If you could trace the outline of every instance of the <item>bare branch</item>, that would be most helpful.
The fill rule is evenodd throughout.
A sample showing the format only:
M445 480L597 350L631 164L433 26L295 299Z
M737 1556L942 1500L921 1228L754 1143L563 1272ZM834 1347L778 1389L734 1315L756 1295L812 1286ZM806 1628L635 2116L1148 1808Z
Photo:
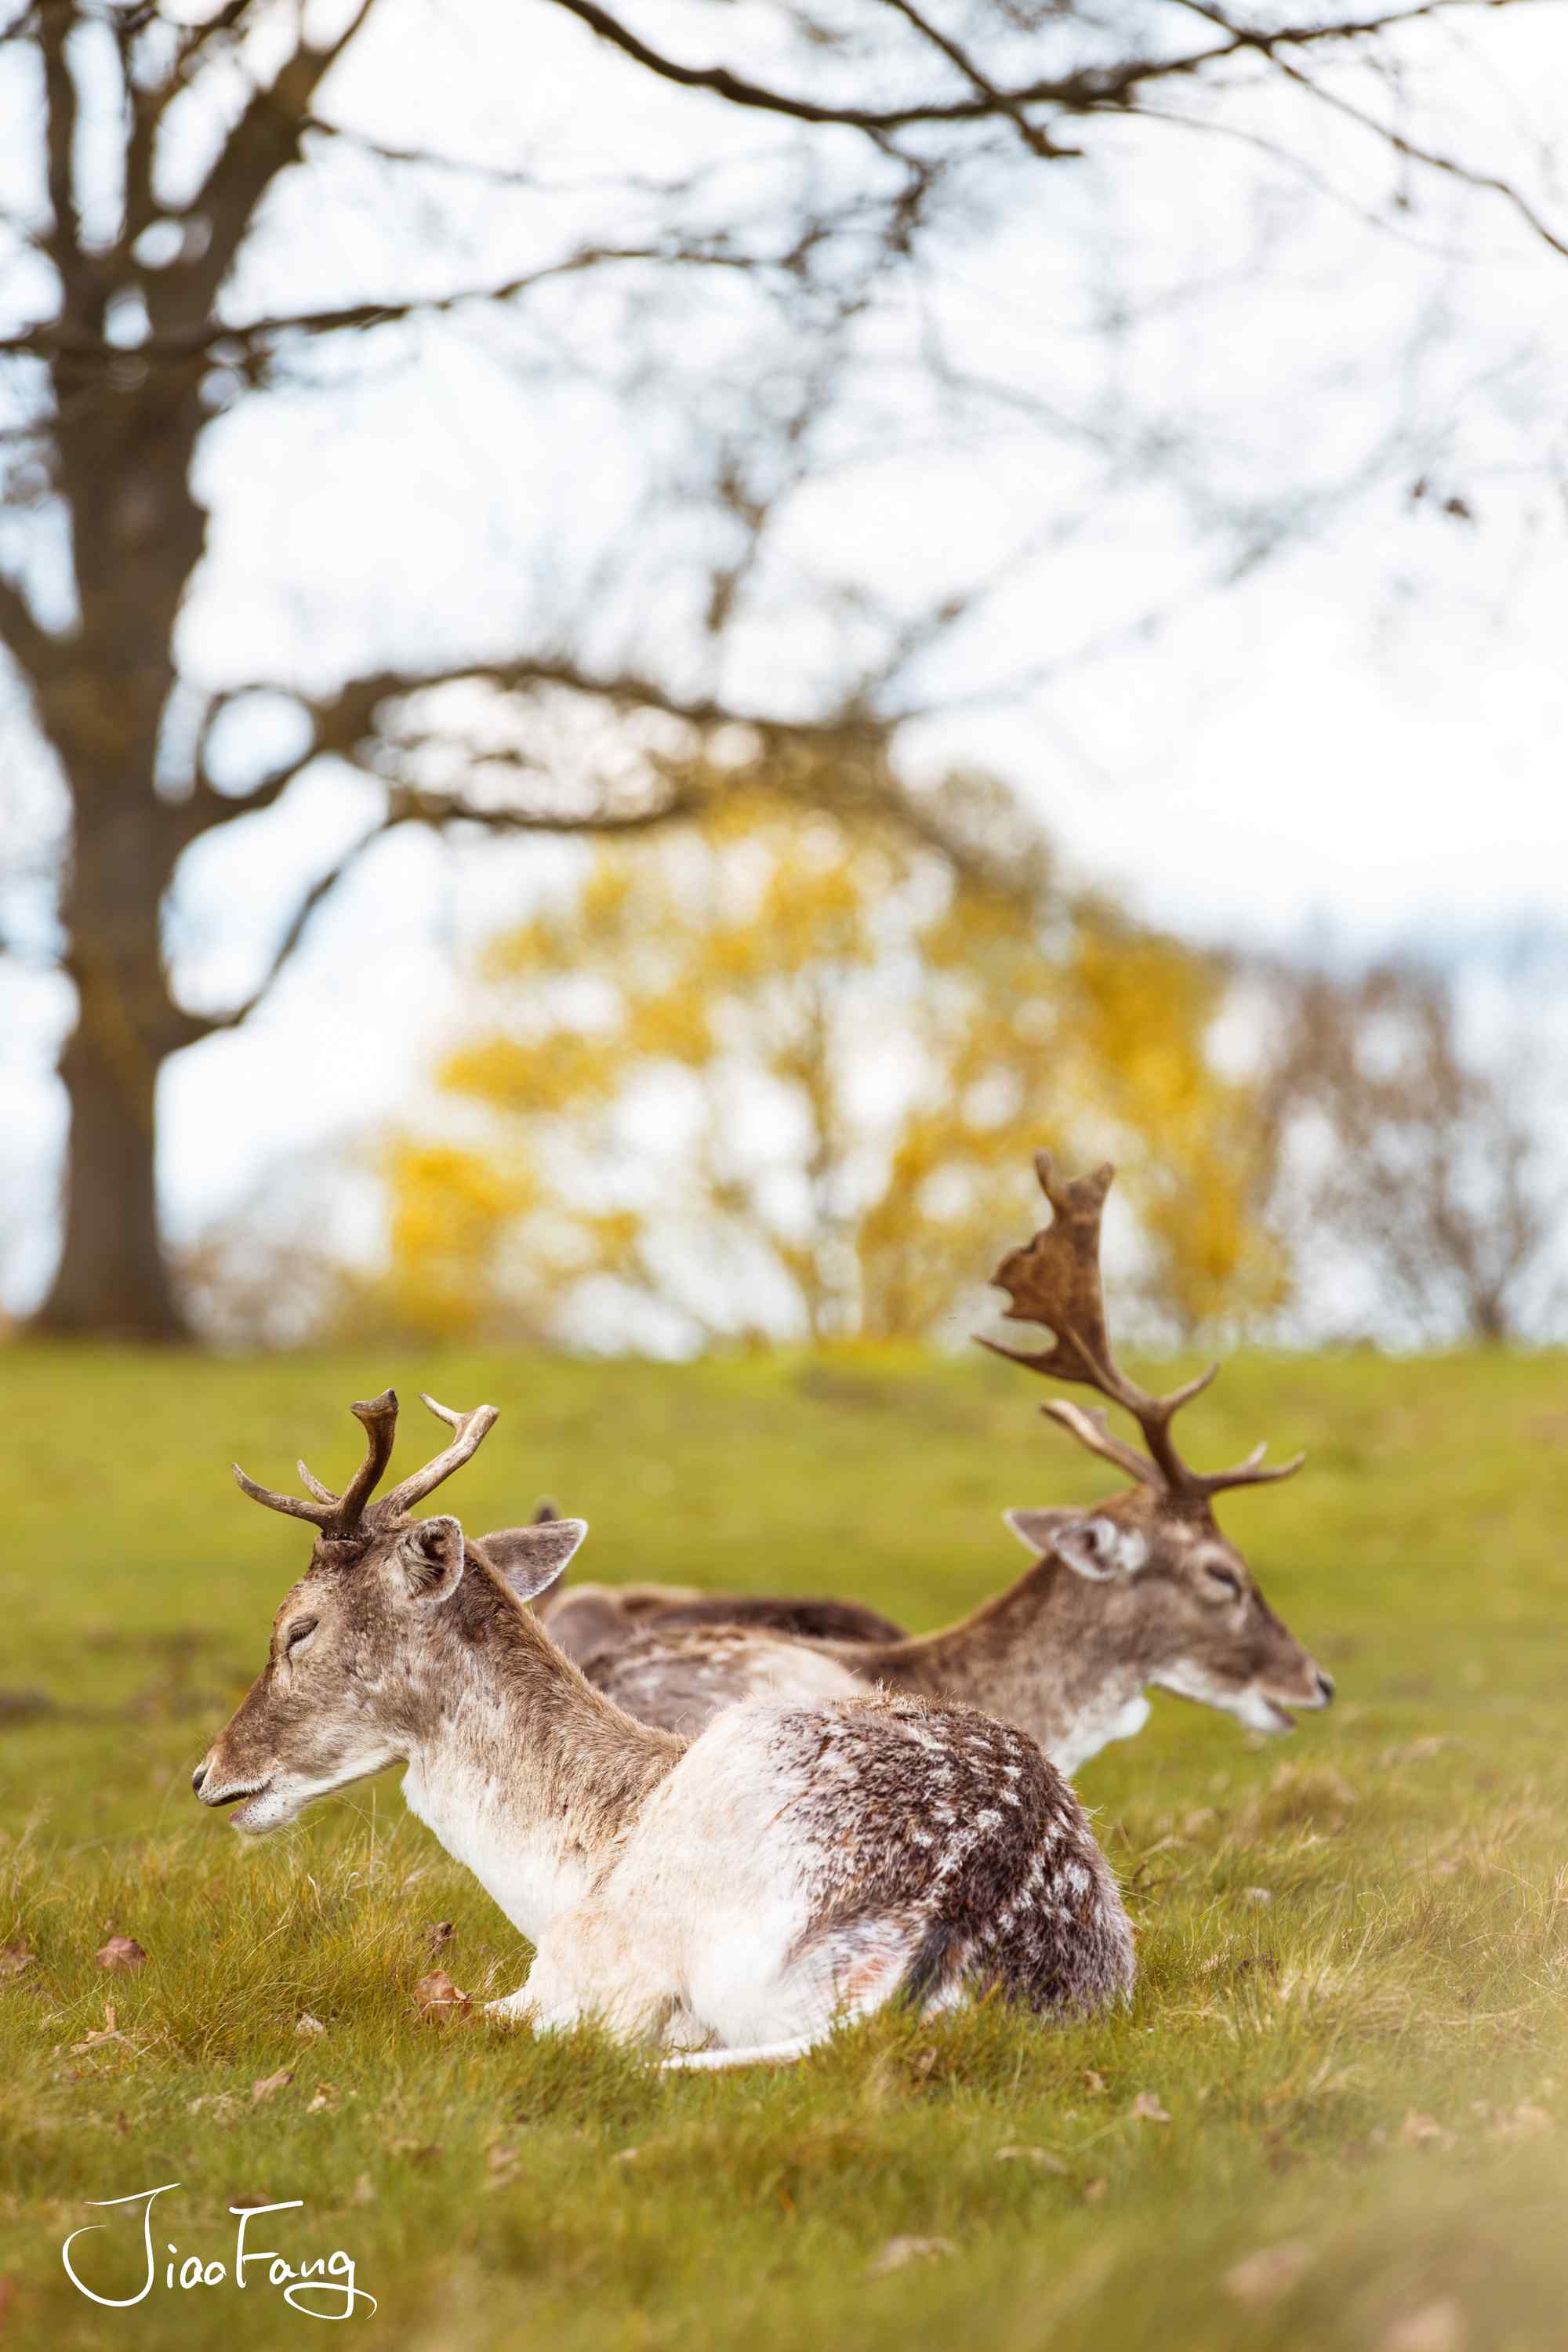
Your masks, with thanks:
M67 43L75 20L74 12L64 6L42 7L36 21L36 36L42 60L46 103L47 186L52 223L43 246L61 273L64 301L68 308L73 290L67 273L77 256L73 169L73 154L78 116L77 91L67 57Z
M1029 121L1023 103L998 89L959 43L930 22L910 0L885 1L957 68L982 99L1014 123L1026 147L1041 160L1058 160L1079 154L1082 151L1061 147L1051 141L1048 134Z

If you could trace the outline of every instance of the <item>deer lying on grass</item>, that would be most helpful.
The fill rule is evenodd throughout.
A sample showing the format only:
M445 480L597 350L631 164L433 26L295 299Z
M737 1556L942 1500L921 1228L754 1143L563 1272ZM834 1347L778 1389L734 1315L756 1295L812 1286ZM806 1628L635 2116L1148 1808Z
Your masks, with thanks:
M1009 1510L1005 1521L1037 1557L1020 1581L958 1624L921 1638L793 1642L775 1632L715 1624L682 1631L678 1612L658 1618L646 1604L641 1620L582 1659L588 1678L642 1720L692 1733L738 1696L820 1700L869 1685L970 1703L1027 1730L1061 1770L1071 1773L1110 1740L1134 1736L1149 1719L1148 1685L1225 1710L1264 1733L1291 1728L1290 1708L1321 1709L1332 1696L1332 1684L1268 1606L1237 1549L1219 1532L1210 1505L1219 1492L1289 1476L1302 1458L1266 1470L1260 1447L1246 1463L1215 1474L1196 1473L1178 1454L1170 1431L1174 1413L1210 1383L1217 1366L1163 1399L1139 1389L1115 1366L1107 1332L1099 1261L1100 1217L1114 1170L1059 1181L1048 1153L1035 1162L1053 1222L1002 1261L994 1281L1009 1295L1008 1318L1049 1326L1054 1343L1037 1353L994 1350L1040 1374L1090 1387L1129 1412L1143 1435L1145 1453L1110 1433L1104 1412L1055 1399L1043 1411L1133 1479L1131 1488L1090 1510Z
M392 1449L398 1405L392 1391L352 1408L368 1434L366 1459L340 1496L299 1465L310 1499L271 1492L235 1471L247 1496L316 1528L310 1567L276 1613L268 1664L192 1779L202 1803L237 1806L235 1827L255 1833L292 1822L308 1803L402 1760L408 1804L537 1948L527 1984L490 2011L551 2030L593 2015L621 2037L661 2039L692 2066L795 2058L848 2019L897 2000L936 2010L988 1989L1047 2011L1091 2011L1123 1995L1132 1980L1131 1936L1114 1881L1069 1788L1027 1737L964 1708L867 1692L817 1706L740 1705L691 1744L633 1720L586 1682L522 1604L550 1586L586 1531L580 1521L555 1520L468 1540L454 1517L407 1514L475 1452L497 1416L489 1405L462 1415L424 1400L455 1432L446 1451L371 1504Z

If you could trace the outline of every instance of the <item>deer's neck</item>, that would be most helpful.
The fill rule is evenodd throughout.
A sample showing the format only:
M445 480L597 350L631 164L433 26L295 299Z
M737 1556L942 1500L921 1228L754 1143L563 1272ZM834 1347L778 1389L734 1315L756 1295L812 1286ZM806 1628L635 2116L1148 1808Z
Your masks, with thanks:
M1079 1580L1053 1559L1037 1561L1015 1585L953 1626L900 1643L833 1644L834 1653L860 1675L931 1697L963 1700L1029 1732L1061 1769L1071 1771L1110 1741L1135 1734L1148 1718L1150 1706L1142 1695L1148 1667L1123 1629L1083 1621Z
M513 1924L534 1942L559 1914L581 1899L610 1860L649 1794L683 1753L683 1741L635 1722L593 1688L498 1581L470 1560L415 1711L404 1791L411 1809L477 1877Z

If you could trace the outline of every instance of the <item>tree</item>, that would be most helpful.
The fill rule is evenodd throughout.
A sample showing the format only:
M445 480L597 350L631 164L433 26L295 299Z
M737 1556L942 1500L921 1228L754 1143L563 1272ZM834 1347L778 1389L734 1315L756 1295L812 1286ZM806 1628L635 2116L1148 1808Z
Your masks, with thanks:
M401 90L425 97L414 22L390 0L195 0L188 14L135 0L16 0L0 30L0 233L11 253L0 345L4 485L0 623L36 743L65 795L42 883L24 850L7 892L11 941L68 974L76 1008L59 1069L71 1106L63 1251L42 1319L50 1328L176 1337L184 1326L159 1241L155 1170L159 1076L171 1056L246 1019L292 959L342 877L403 827L612 831L660 824L685 808L675 774L741 725L753 748L805 747L818 772L899 800L890 749L937 640L978 608L981 583L872 607L863 583L795 581L801 639L779 696L743 625L779 610L773 524L820 469L846 461L847 382L879 383L879 306L898 285L918 299L926 397L890 388L860 420L860 444L995 417L1083 448L1115 479L1151 436L1132 410L1114 431L1092 392L1075 418L955 361L925 290L933 264L1041 172L1069 170L1110 123L1212 124L1289 149L1331 119L1408 166L1487 187L1551 241L1526 195L1420 136L1421 46L1441 5L1240 22L1217 8L1152 0L1110 21L973 0L939 19L909 0L847 0L833 13L781 5L764 39L751 16L714 8L690 63L595 0L521 0L531 60L571 35L571 69L599 77L602 172L566 212L554 184L520 162L426 152L374 125ZM390 555L359 572L363 626L338 630L331 573L281 660L257 670L209 625L210 582L262 562L257 530L244 560L209 546L208 487L241 421L330 403L347 447L367 383L410 362L398 334L446 335L514 375L538 433L558 429L561 380L630 417L638 463L591 563L547 531L531 608L431 604L400 631L374 594ZM205 977L201 946L237 909L211 883L214 842L286 807L332 761L371 783L359 831L326 852L304 818L297 894L245 989ZM407 185L463 191L460 236L375 236L367 263L325 268L326 229L349 203L389 223ZM616 169L630 115L658 95L682 152L714 145L710 170ZM480 250L476 217L499 214L510 257L478 278L437 274L443 243ZM1250 494L1234 499L1243 561L1263 553L1276 530ZM493 9L470 66L479 97L510 60ZM1363 58L1397 75L1401 110L1384 115ZM1285 113L1247 128L1258 80L1275 84ZM417 426L425 439L465 429L463 397ZM509 446L492 442L479 462L498 499ZM374 127L342 110L357 88Z
M1373 1287L1366 1315L1425 1342L1498 1344L1547 1334L1557 1325L1564 1294L1558 1248L1568 1202L1550 1128L1563 1108L1542 1078L1539 1055L1497 1044L1483 1060L1468 1036L1454 987L1443 973L1407 956L1382 960L1359 971L1278 971L1272 976L1269 1049L1258 1077L1274 1174L1268 1215L1303 1262L1340 1258L1342 1297Z
M444 1338L503 1327L547 1341L594 1337L681 1346L710 1339L920 1337L975 1301L985 1273L1027 1213L1029 1151L1045 1139L1077 1159L1110 1150L1127 1160L1151 1291L1183 1328L1272 1296L1279 1272L1247 1210L1257 1124L1246 1092L1219 1076L1205 1050L1222 982L1199 958L1057 887L1040 852L1009 860L1009 887L962 875L886 817L807 812L757 783L712 801L705 822L653 845L600 849L577 882L485 952L485 1022L444 1061L439 1082L457 1117L445 1136L404 1139L393 1155L391 1307L400 1323ZM994 804L993 838L1019 824L994 788L966 777L951 789Z

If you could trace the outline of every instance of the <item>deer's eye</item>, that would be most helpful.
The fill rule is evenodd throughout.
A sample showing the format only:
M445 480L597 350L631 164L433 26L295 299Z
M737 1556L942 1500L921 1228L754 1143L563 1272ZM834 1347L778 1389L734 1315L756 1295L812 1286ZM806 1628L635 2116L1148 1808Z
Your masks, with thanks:
M1215 1565L1205 1565L1204 1574L1211 1594L1217 1598L1222 1596L1231 1600L1238 1600L1241 1596L1242 1588L1238 1578L1229 1569Z
M306 1645L316 1632L318 1620L300 1620L294 1622L288 1630L285 1639L285 1655L290 1657L295 1654Z

